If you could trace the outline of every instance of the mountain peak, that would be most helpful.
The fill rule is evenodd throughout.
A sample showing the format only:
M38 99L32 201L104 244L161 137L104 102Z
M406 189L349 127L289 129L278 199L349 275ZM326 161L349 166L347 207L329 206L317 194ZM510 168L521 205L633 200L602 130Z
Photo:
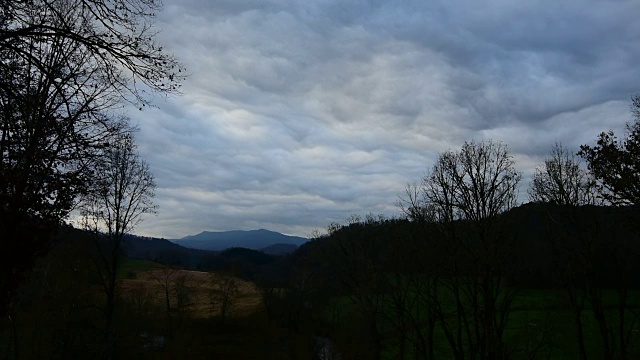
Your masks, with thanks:
M243 230L221 231L217 232L209 231L204 231L196 235L186 236L180 239L171 240L174 242L185 247L197 249L212 250L222 250L233 247L243 247L258 250L276 244L289 244L299 246L309 240L306 238L286 235L276 232L261 228L257 230Z

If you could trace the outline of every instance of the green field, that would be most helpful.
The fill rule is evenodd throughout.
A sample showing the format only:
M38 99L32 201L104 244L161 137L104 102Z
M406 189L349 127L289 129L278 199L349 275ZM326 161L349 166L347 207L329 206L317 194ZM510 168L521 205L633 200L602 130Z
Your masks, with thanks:
M578 359L578 351L575 318L568 304L566 293L564 289L525 289L520 291L514 300L504 337L511 359ZM358 306L348 297L340 297L333 300L327 311L325 318L329 321L346 328L346 333L356 333L359 323L353 321L353 314L358 312ZM590 304L586 303L581 318L583 324L584 340L588 358L593 359L602 358L602 343L597 322L593 315ZM384 340L383 359L397 359L399 350L398 329L387 319L392 319L395 313L387 303L387 299L383 299L384 314L381 318L381 330ZM434 352L437 358L447 359L452 357L450 348L440 324L436 323L434 334ZM614 329L618 326L617 320L616 293L612 290L605 290L603 296L607 310L606 315ZM636 324L631 331L629 354L640 354L640 324ZM630 294L630 310L640 311L640 291L635 291ZM405 348L405 358L414 358L410 333ZM627 310L626 325L633 323L632 311Z
M155 262L148 260L137 259L133 259L125 258L122 262L118 268L117 275L117 279L132 279L136 278L137 274L143 272L163 268L165 267L165 265Z

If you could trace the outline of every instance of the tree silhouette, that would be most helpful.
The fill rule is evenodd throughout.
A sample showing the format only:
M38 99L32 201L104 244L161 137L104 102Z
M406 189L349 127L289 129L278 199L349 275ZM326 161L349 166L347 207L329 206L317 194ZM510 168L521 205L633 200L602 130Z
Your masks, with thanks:
M634 326L640 319L634 309L629 309L631 279L637 271L636 267L640 254L638 239L639 232L636 220L632 217L618 225L630 228L635 236L629 239L617 239L614 246L604 247L608 250L603 255L607 256L607 260L616 270L616 278L614 283L598 287L592 286L589 293L603 346L603 358L608 359L620 358L625 359L629 356L629 347ZM637 206L640 202L640 96L633 96L632 101L632 113L635 121L626 125L627 133L625 139L619 139L612 130L599 134L596 146L582 145L578 154L587 161L589 171L598 182L600 198L615 206L631 206L633 211L637 211ZM617 292L616 316L610 316L605 309L601 287L613 287Z
M558 210L548 215L548 227L558 230L550 235L550 240L559 272L559 277L566 290L575 325L579 358L587 360L587 354L585 341L583 316L589 296L588 290L595 288L594 280L587 269L588 265L595 262L594 244L596 235L593 228L583 228L581 219L588 215L581 206L600 204L597 196L596 181L587 170L582 168L576 156L557 142L552 149L551 154L544 160L544 164L536 169L528 191L529 199L533 202L546 203L556 205ZM596 298L594 310L598 312L599 298L596 293L592 293ZM597 223L597 219L592 219L591 224Z
M112 329L115 307L117 270L122 258L124 236L135 228L143 219L143 215L155 213L157 208L153 203L155 183L147 163L139 157L131 134L125 134L117 139L116 143L108 145L100 161L96 163L94 184L88 193L83 196L81 207L84 228L91 231L95 236L99 261L96 268L100 278L106 301L103 311L105 316L105 326L104 331L108 349L108 355L113 356L115 338Z
M149 92L176 93L184 70L174 57L154 42L155 32L152 26L155 12L160 9L160 2L155 0L19 0L0 2L0 315L4 311L24 272L31 267L36 256L45 252L57 227L73 208L78 195L84 192L92 177L93 162L113 136L118 136L126 126L112 112L120 108L123 100L143 106L149 104Z
M503 338L515 291L506 287L505 279L511 248L511 240L505 235L503 220L500 215L514 207L517 200L517 187L522 175L514 169L514 161L504 144L491 141L478 142L466 142L459 152L448 151L440 155L432 169L424 178L421 185L407 188L408 199L403 200L405 214L412 220L423 224L427 231L425 238L441 256L438 268L444 279L432 283L424 289L429 292L438 287L431 305L437 316L454 358L503 359L507 354Z
M180 79L184 78L184 70L174 57L166 52L154 39L157 32L153 27L154 14L161 9L161 0L72 0L68 1L50 0L2 1L0 24L0 51L5 59L10 59L25 63L33 63L37 70L53 78L59 76L57 71L68 66L67 61L77 60L73 64L78 67L70 76L88 77L92 81L76 83L86 88L105 84L123 96L133 95L135 101L147 104L144 87L161 92L177 92ZM53 64L36 52L31 51L32 46L43 47L54 45L60 41L72 44L74 51ZM75 58L79 53L83 56L82 64Z
M631 204L636 205L640 203L640 96L634 96L632 100L632 112L635 119L633 123L627 123L627 136L623 140L619 139L612 130L599 134L596 146L582 145L579 154L587 161L589 170L602 186L601 197L615 205Z
M577 206L584 205L590 205L598 203L596 196L596 184L595 180L586 169L581 168L577 158L565 147L556 142L549 157L544 160L544 165L536 168L528 193L530 201L552 203L559 205Z

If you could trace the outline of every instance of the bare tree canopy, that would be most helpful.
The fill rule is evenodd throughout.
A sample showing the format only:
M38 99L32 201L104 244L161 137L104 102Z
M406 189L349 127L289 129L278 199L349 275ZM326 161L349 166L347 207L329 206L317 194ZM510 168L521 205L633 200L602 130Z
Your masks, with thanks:
M500 215L516 206L517 198L517 188L522 175L514 168L515 163L505 144L489 140L481 142L466 142L459 152L448 151L440 155L432 169L423 179L421 185L410 185L406 190L407 198L400 201L401 208L408 218L425 226L424 241L429 243L429 247L441 249L440 259L434 259L440 272L450 275L450 280L440 283L436 280L422 282L424 291L435 293L437 286L444 286L454 299L456 318L452 320L450 314L442 310L452 305L443 306L443 300L436 296L430 296L430 301L452 351L451 358L464 359L466 354L478 354L480 358L493 359L507 358L504 334L516 291L505 286L505 276L513 248L511 238L504 233L504 223ZM466 305L482 303L481 307Z
M81 209L87 220L87 224L91 230L102 233L119 240L127 233L132 231L143 219L143 215L155 213L157 208L153 203L155 184L154 178L147 163L137 154L137 147L130 133L118 137L115 143L111 144L105 149L105 153L96 164L94 172L95 179L93 187L83 198Z
M152 23L154 12L160 9L160 2L155 0L19 0L0 2L0 82L1 154L0 173L3 179L0 189L1 204L6 211L58 221L66 216L77 196L89 182L92 162L111 137L118 135L126 125L111 113L120 106L123 99L143 105L149 102L145 96L150 90L165 93L176 92L184 72L177 60L155 43Z
M115 138L115 142L106 147L105 152L96 163L93 186L84 196L82 200L81 209L85 229L91 231L95 236L99 259L96 270L100 277L106 300L104 309L105 321L104 333L109 353L114 349L116 338L112 332L112 323L116 298L116 280L117 270L122 258L124 235L134 229L136 225L142 221L144 215L156 213L156 207L153 203L155 184L154 178L147 163L141 159L137 152L137 148L130 133L126 133Z
M21 276L31 265L38 254L45 252L56 228L76 205L78 196L86 192L94 179L92 169L114 138L125 132L128 127L123 117L115 114L125 101L142 106L150 104L150 93L177 93L185 72L175 58L155 42L156 32L153 27L155 12L160 10L161 2L156 0L0 0L0 265L0 315L18 283Z
M491 141L482 142L465 142L460 152L455 153L450 151L440 155L430 173L423 180L422 185L423 206L427 209L434 209L435 221L450 221L461 219L476 221L493 217L515 206L517 199L517 186L522 176L514 167L514 161L507 148L503 143ZM415 214L424 214L424 210L412 209ZM415 196L420 194L415 189L409 191Z
M577 206L597 203L596 192L596 182L586 169L581 168L577 158L574 154L570 153L568 149L557 142L554 146L549 157L545 158L544 165L536 168L528 193L530 201L535 202L548 202L560 205L566 205Z
M52 46L60 42L72 44L75 52L83 54L82 70L87 70L92 80L88 85L108 84L122 96L133 95L135 100L143 104L147 102L142 84L153 91L174 92L178 91L179 81L184 78L184 70L175 58L155 42L156 32L153 27L155 12L160 10L161 2L157 0L20 0L12 1L2 0L0 7L0 49L3 59L11 59L25 63L32 63L37 69L53 78L57 78L56 68L38 54L31 51L32 47ZM68 65L64 58L59 67ZM74 71L76 75L82 71ZM4 61L1 66L7 66Z

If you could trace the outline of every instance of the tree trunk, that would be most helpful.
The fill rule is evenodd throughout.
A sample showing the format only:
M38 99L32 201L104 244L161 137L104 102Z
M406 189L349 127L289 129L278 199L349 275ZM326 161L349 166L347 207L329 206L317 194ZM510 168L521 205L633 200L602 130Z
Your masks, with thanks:
M169 284L167 283L165 287L165 302L167 315L168 327L168 338L171 339L173 335L172 322L171 314L170 293Z

